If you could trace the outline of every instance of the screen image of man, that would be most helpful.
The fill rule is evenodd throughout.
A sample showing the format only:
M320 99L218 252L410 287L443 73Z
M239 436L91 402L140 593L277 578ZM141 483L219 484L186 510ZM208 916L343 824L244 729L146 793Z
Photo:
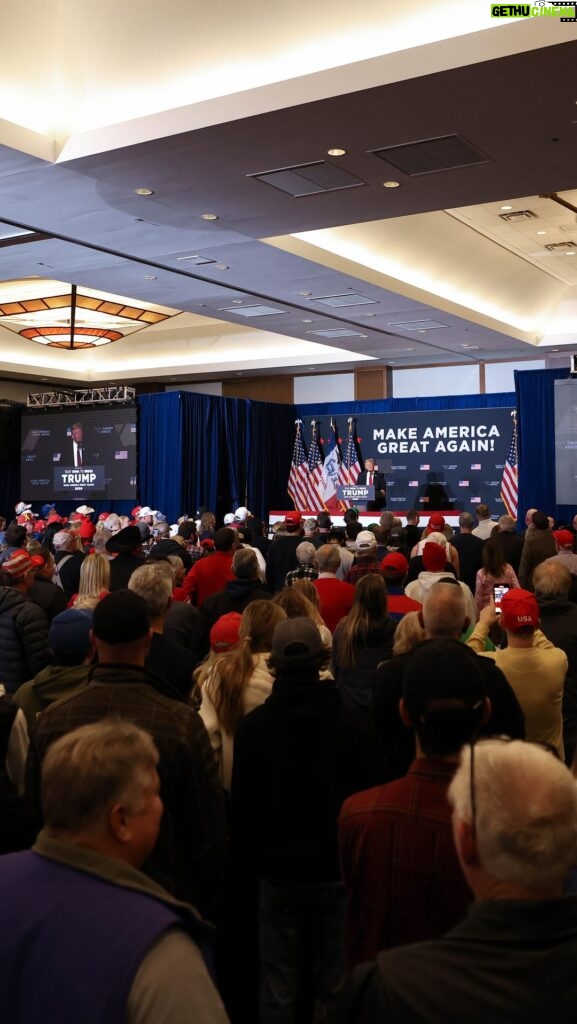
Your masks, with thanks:
M71 464L79 468L83 466L84 462L83 439L83 428L80 422L73 423L71 428L72 448L72 455Z

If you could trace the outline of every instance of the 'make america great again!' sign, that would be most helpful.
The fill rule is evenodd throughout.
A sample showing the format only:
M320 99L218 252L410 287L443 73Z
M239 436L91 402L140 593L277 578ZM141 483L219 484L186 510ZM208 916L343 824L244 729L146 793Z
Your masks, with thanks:
M482 502L487 503L494 518L506 512L500 493L501 479L513 429L512 408L470 409L401 413L362 414L354 419L360 462L372 455L385 476L387 484L387 506L392 512L416 508L424 512L435 509L473 511L474 506ZM333 416L337 432L342 438L346 438L347 417L340 413ZM318 418L320 438L329 433L330 413Z

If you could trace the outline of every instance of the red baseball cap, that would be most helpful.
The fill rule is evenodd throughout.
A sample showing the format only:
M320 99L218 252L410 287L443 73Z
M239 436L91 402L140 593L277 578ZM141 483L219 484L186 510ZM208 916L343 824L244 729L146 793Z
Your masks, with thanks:
M500 620L505 629L511 632L517 632L528 627L534 628L538 627L540 619L540 610L535 595L529 591L519 588L513 588L504 594L501 603L501 616Z
M6 571L12 579L20 579L40 566L44 564L43 557L36 555L30 556L26 550L22 549L17 549L2 565L2 569Z
M301 513L297 511L286 514L284 522L286 526L299 526L301 522L302 518Z
M212 650L216 653L224 653L236 647L239 642L239 631L241 619L241 615L237 612L231 612L221 616L213 626L210 631L210 642Z
M561 530L553 531L553 535L557 542L559 547L573 547L574 536L569 530L563 529L559 529Z
M380 564L380 568L384 571L385 575L395 576L400 575L405 575L409 567L408 562L404 555L399 552L391 552L384 557Z
M443 516L439 513L433 513L430 517L428 523L428 527L433 530L442 532L445 526L445 520Z

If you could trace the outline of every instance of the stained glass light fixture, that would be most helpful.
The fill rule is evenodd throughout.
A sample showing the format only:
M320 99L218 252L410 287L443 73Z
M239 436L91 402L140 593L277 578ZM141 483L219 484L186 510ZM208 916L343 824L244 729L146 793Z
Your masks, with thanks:
M4 282L0 287L0 325L22 336L46 346L71 350L80 350L104 345L121 339L144 328L159 323L176 315L179 311L152 304L145 306L126 298L54 281L39 279L28 279L21 281Z

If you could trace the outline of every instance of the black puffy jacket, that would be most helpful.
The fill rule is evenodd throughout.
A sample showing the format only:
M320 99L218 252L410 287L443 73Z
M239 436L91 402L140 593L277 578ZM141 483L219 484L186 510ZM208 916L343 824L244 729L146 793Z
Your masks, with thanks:
M48 645L48 620L43 610L28 600L18 589L11 587L0 588L0 682L4 684L8 692L12 693L24 682L32 678L48 664L50 660Z

